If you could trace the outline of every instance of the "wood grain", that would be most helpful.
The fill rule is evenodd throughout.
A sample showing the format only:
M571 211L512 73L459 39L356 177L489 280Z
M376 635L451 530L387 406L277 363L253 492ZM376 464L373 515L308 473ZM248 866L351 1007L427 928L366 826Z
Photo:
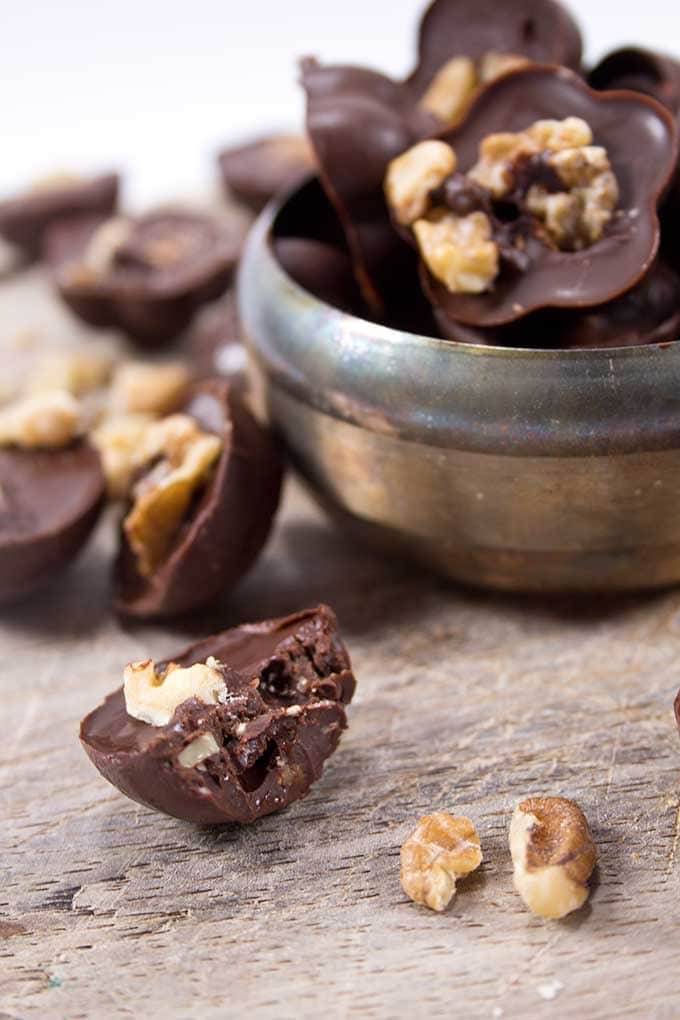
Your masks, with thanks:
M15 1018L220 1018L228 1016L430 1017L672 1020L680 1016L677 964L680 952L680 744L672 716L672 698L679 685L680 592L618 598L540 600L467 592L352 546L328 524L295 484L291 484L273 541L251 576L216 609L182 628L122 627L109 613L108 569L113 545L112 519L105 520L89 550L58 584L2 616L0 811L3 849L0 896L0 1015ZM321 782L305 801L249 827L204 830L154 814L124 799L97 775L78 746L78 719L120 681L124 662L150 654L164 655L210 629L290 611L322 600L336 607L360 682L348 729ZM577 798L591 821L601 860L589 907L563 922L543 922L528 916L513 889L506 831L516 801L539 792ZM399 845L419 815L435 809L459 810L475 819L486 862L460 889L451 909L441 917L406 901L397 882ZM0 288L0 338L7 339L15 296L8 284ZM41 309L48 299L39 280L24 281Z

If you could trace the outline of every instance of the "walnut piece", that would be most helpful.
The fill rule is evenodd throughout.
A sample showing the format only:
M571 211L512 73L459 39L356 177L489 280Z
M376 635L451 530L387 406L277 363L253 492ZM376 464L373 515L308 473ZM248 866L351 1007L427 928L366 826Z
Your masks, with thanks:
M110 395L110 402L112 410L117 413L130 414L147 414L157 416L167 415L184 402L190 381L190 376L186 367L180 362L152 363L144 362L126 362L117 368L113 377Z
M459 56L454 57L445 63L439 70L419 102L420 107L437 118L449 127L453 127L461 122L481 87L485 84L508 72L528 63L528 59L512 54L503 54L491 51L482 56L477 65L470 57Z
M429 140L417 144L398 157L389 164L385 181L385 192L388 203L400 225L409 226L426 214L430 206L430 193L441 185L447 177L456 170L457 162L454 150L443 141Z
M153 659L128 664L124 670L124 696L128 715L154 726L163 726L169 722L178 706L190 699L195 699L207 705L224 703L228 695L223 673L218 662L210 656L205 663L198 663L184 669L172 662L163 672L157 673Z
M41 393L55 389L67 391L78 398L106 385L111 377L114 361L113 355L107 351L93 351L79 350L50 355L38 362L32 375L28 382L27 389L29 393Z
M560 918L582 907L589 895L588 881L596 864L596 850L586 818L580 808L572 801L556 797L540 797L527 799L516 808L510 825L509 842L514 868L514 886L531 912L544 918Z
M404 891L411 899L439 912L444 911L455 895L457 880L477 869L483 860L480 844L474 825L469 819L442 812L423 817L404 843L401 849L401 884Z
M139 463L153 464L150 470L138 480L133 489L133 504L122 525L135 558L137 570L143 578L151 576L165 559L194 495L206 482L222 450L222 440L216 435L203 432L194 419L186 415L178 414L150 424L145 430L139 454Z
M144 465L146 456L145 439L147 428L153 420L150 415L124 414L107 417L90 435L91 441L99 452L106 481L109 498L113 500L124 499L129 493L135 472Z
M12 445L27 449L57 449L67 446L80 436L83 430L83 424L79 402L66 390L53 390L41 394L25 398L7 406L0 411L0 445Z
M194 768L220 751L220 747L214 737L211 733L206 733L198 736L180 752L177 759L179 764L185 768Z
M110 269L117 253L122 246L128 241L133 229L131 221L124 217L111 217L98 226L92 235L82 256L68 267L71 280L74 285L86 285L94 283Z
M481 293L489 289L499 272L499 250L492 238L491 222L485 213L477 212L461 217L444 210L436 210L427 217L414 223L413 230L422 257L432 274L445 285L451 293Z

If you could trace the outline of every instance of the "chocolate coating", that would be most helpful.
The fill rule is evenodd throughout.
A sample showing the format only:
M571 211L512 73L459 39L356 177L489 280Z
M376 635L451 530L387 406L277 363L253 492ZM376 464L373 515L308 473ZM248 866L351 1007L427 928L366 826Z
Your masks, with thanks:
M588 75L588 81L591 87L599 91L625 89L643 93L658 100L677 116L680 112L680 62L669 56L640 48L627 47L616 50L605 56L602 60Z
M674 709L676 721L679 731L680 729L680 690L676 697L674 705Z
M314 171L315 165L311 147L304 137L293 135L274 135L255 140L245 145L226 149L219 154L218 161L225 189L256 212L260 211L271 199L293 187Z
M450 318L465 324L485 327L507 324L539 309L548 307L585 308L609 302L636 284L653 264L659 245L658 205L677 162L678 136L675 122L666 109L649 97L628 92L598 93L588 88L576 75L562 68L535 66L515 71L492 83L483 90L459 128L441 136L455 148L460 171L467 171L476 163L480 142L489 135L501 131L520 132L539 119L580 117L592 127L595 144L605 147L619 184L620 204L601 239L581 252L555 251L529 236L526 249L529 265L525 272L506 268L496 280L493 291L481 295L453 294L428 273L424 274L425 288L439 319Z
M74 312L87 322L98 327L116 327L126 332L141 348L161 347L176 338L189 324L198 308L221 295L230 283L243 243L243 229L221 223L206 215L177 209L163 209L132 220L132 232L113 254L109 264L96 272L85 263L86 252L101 219L59 224L49 232L46 242L47 257L53 267L56 286L63 299ZM175 245L176 256L166 256Z
M236 389L224 380L211 379L195 384L184 412L196 419L200 427L223 438L223 449L211 479L192 506L176 537L169 555L150 577L141 576L123 530L115 575L116 589L115 608L120 614L142 618L162 618L188 612L208 603L240 578L253 563L267 539L279 500L282 476L282 466L273 440L268 432L258 424L243 404Z
M178 707L169 724L157 728L128 716L122 687L82 721L80 741L98 771L128 797L151 808L199 824L246 823L283 808L304 796L322 773L323 763L335 749L347 722L344 706L351 701L356 686L349 657L338 633L334 613L326 606L284 618L235 628L206 639L172 657L172 661L186 667L213 655L224 667L229 697L224 705L205 705L193 698ZM211 733L221 750L198 767L186 768L179 763L178 755L197 735Z
M580 311L550 309L535 313L507 326L485 329L467 326L442 316L440 324L444 337L455 341L485 345L537 348L586 349L629 347L680 340L680 277L663 263L657 263L641 282L621 297L604 305Z
M318 298L336 307L348 312L358 312L362 306L361 297L352 270L351 260L346 253L324 242L306 238L280 238L273 241L275 256L285 272L303 288Z
M109 216L115 209L118 201L119 177L115 174L107 174L90 180L84 179L26 191L10 199L0 202L0 236L21 249L32 258L39 258L45 233L56 222L82 216Z
M64 449L51 451L30 451L4 447L0 449L0 604L23 597L48 581L77 555L89 536L98 518L104 502L104 480L98 453L83 440Z
M415 94L421 96L442 66L453 57L466 56L475 59L491 52L524 56L533 62L558 64L578 70L581 64L582 40L578 26L563 6L551 0L490 0L434 0L421 19L418 44L419 62L408 83Z
M324 66L309 58L302 63L302 83L307 96L307 128L315 153L323 186L335 208L344 230L355 274L363 299L374 314L381 316L393 300L402 293L401 281L413 278L413 257L391 224L383 191L383 183L389 162L435 128L433 119L417 110L405 86L371 70L346 66Z

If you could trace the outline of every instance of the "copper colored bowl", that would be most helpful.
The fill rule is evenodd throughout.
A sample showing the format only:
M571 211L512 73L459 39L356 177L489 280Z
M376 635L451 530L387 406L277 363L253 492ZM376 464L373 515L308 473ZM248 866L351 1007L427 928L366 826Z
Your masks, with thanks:
M251 233L240 272L239 297L242 319L271 422L284 440L294 463L322 503L364 539L427 564L446 576L473 584L511 590L609 590L662 586L680 580L680 519L673 502L680 494L680 343L602 350L532 350L469 346L393 330L344 313L310 295L288 277L273 256L272 235L303 192L295 193L287 202L265 210Z

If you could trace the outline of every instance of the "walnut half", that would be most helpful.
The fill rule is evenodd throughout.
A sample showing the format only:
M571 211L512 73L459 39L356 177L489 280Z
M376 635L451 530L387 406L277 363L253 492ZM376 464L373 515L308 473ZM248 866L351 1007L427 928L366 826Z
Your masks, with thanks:
M197 663L184 669L172 663L162 672L157 672L153 660L146 660L126 665L124 672L124 696L128 715L154 726L162 726L168 724L178 706L190 699L195 699L207 705L223 704L227 696L226 682L219 663L213 658L208 658L205 663Z
M479 840L473 823L467 818L440 812L422 818L401 848L401 884L404 891L411 899L438 912L444 911L455 895L457 880L477 869L483 861Z
M492 239L492 230L490 220L486 214L478 211L465 216L458 216L443 209L438 209L414 223L413 230L422 257L433 276L442 282L451 293L482 293L488 290L500 272L500 258L498 246Z
M556 797L539 797L526 800L516 808L510 825L509 842L514 868L514 886L531 912L545 918L560 918L582 907L589 895L588 881L596 864L596 850L587 820L578 805L569 800Z

